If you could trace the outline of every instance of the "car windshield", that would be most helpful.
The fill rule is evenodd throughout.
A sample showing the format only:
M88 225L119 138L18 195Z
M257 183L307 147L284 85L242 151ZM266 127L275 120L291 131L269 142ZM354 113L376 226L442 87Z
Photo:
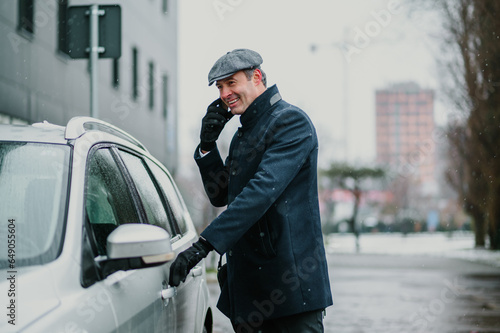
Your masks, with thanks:
M2 247L0 251L0 268L12 269L22 266L42 264L53 260L58 256L61 249L61 241L63 232L68 180L68 169L70 157L70 147L58 144L0 142L0 243Z

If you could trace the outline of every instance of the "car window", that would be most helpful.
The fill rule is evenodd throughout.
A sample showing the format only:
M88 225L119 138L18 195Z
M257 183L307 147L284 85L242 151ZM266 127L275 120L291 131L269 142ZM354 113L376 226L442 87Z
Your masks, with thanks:
M120 170L112 155L111 151L107 148L102 148L95 151L90 157L88 164L86 180L86 192L85 199L86 215L90 228L90 234L94 249L99 255L106 255L107 236L120 224L133 223L139 223L139 218L129 190Z
M164 195L166 196L171 209L173 213L181 235L187 232L187 225L185 219L185 207L182 199L177 189L170 176L162 169L156 164L148 159L148 164L153 174L159 183Z
M159 226L168 231L170 235L173 235L172 230L171 222L168 217L168 213L165 205L157 189L157 187L151 177L143 160L135 155L122 150L120 150L120 154L131 176L138 191L145 211L148 219L148 223Z
M0 142L0 220L2 224L0 231L0 243L5 244L4 250L0 251L0 268L43 264L53 260L59 255L62 245L66 207L67 189L71 150L69 146L56 144L48 144L9 142Z

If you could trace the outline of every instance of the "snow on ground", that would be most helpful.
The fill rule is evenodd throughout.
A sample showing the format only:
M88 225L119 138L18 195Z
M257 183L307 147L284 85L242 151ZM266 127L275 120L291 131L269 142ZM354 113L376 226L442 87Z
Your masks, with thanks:
M466 260L485 263L500 267L500 251L493 251L485 249L474 248L474 233L458 231L449 233L417 233L404 235L400 233L383 233L361 234L359 240L360 249L358 253L373 254L415 255L425 255L442 256L465 259ZM326 246L328 253L356 253L356 243L353 234L331 234L325 237Z

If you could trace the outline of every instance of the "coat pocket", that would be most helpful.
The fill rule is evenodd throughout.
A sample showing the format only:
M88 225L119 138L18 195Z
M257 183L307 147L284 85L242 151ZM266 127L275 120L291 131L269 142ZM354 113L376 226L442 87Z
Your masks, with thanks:
M251 248L253 249L253 251L267 258L274 258L277 254L275 244L276 246L276 236L273 232L273 229L265 215L248 231L247 235L247 239Z

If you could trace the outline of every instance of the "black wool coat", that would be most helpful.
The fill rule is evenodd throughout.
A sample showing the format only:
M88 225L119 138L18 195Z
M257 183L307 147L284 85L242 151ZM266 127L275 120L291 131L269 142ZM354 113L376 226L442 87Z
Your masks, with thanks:
M207 195L214 206L228 206L201 234L215 249L219 254L226 254L228 272L227 283L223 286L217 307L234 322L256 322L325 308L332 304L332 299L320 221L317 186L317 164L318 142L314 126L307 115L300 109L282 100L276 85L269 88L254 101L240 118L242 125L232 139L227 159L224 164L217 148L201 158L197 148L195 155Z

